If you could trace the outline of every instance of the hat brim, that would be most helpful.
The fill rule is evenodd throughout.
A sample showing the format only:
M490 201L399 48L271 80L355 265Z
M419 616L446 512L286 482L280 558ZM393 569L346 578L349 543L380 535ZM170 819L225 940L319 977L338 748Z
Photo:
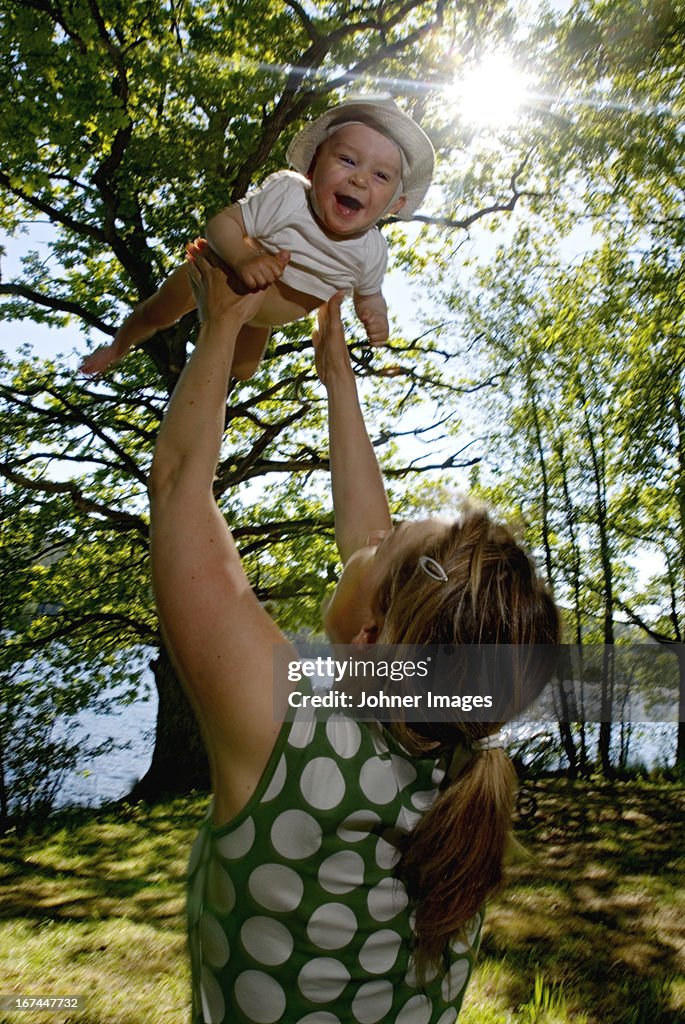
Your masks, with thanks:
M304 128L291 142L287 151L287 160L294 169L304 175L308 175L316 150L328 138L330 129L340 122L360 121L379 131L394 142L403 154L403 195L407 201L395 215L403 219L409 219L422 203L432 179L435 156L432 144L425 132L390 100L356 100L341 104L327 111Z

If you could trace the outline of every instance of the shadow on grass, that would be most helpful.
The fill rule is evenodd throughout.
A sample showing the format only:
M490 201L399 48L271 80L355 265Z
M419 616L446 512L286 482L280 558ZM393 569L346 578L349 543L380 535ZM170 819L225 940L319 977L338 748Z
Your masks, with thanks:
M599 788L557 781L536 785L537 811L517 833L523 847L511 869L509 889L489 908L481 961L483 972L498 965L495 999L507 1018L529 1000L537 975L564 993L571 1020L584 1016L589 1024L683 1024L685 1016L685 909L682 856L685 849L685 794L674 786L652 788L631 783ZM39 835L9 836L0 841L0 922L21 922L37 933L51 922L68 926L58 942L68 942L67 932L75 934L67 956L97 957L118 918L155 929L166 951L170 931L178 937L181 963L185 925L183 880L191 844L206 807L206 796L151 807L143 805L57 816ZM163 1019L145 1004L145 1010L94 1010L84 1023ZM160 972L170 958L152 946L134 961L148 967L158 955ZM133 969L117 946L122 978ZM155 992L149 998L150 1007L160 998Z
M483 958L508 962L506 1002L513 1008L524 1003L539 971L550 984L561 984L570 1009L585 1013L590 1024L684 1024L685 998L682 981L685 970L685 903L683 895L685 836L685 795L681 787L648 788L632 783L599 786L553 781L534 786L538 812L516 833L523 846L510 870L510 885L490 909Z
M177 920L178 927L183 928L183 883L191 843L206 809L207 796L200 796L194 799L173 801L156 807L120 805L109 809L69 812L57 815L37 834L9 835L0 840L0 919L19 918L41 925L46 919L57 922L95 920L124 916L129 920L147 923Z

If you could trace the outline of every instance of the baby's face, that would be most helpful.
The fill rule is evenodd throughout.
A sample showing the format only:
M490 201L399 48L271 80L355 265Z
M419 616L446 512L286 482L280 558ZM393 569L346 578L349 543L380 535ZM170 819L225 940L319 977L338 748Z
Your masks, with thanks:
M400 151L388 138L365 124L351 124L341 128L323 143L317 151L311 178L315 211L324 228L334 237L349 237L362 233L372 226L386 213L394 213L404 205L405 198L401 197L388 209L400 183L402 171Z

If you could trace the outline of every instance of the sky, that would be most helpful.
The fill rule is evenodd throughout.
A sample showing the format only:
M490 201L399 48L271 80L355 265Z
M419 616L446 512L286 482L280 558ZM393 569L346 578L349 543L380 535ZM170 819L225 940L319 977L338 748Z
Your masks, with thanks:
M0 349L12 356L20 345L28 343L40 357L51 357L61 353L74 353L67 357L67 364L76 368L78 361L77 352L85 352L86 340L75 324L63 329L51 328L27 320L19 323L0 322ZM475 123L492 120L503 103L503 97L516 94L515 84L508 75L507 66L501 67L495 59L495 65L486 61L485 73L477 76L458 97L451 98L463 108L475 102L481 104L472 110ZM387 274L384 290L391 312L396 316L404 334L409 336L422 330L415 314L425 297L421 282L410 279L398 270ZM45 244L52 236L53 230L48 222L23 225L27 230L12 238L0 235L0 245L5 251L1 259L1 279L6 282L20 275L20 257L32 248L45 253ZM471 246L478 247L486 256L503 239L503 235L492 236L488 231L475 227L472 232ZM530 0L517 0L524 21L532 21L539 13L541 4ZM558 11L565 11L572 0L551 0L551 6ZM505 79L492 94L491 83L499 75ZM93 332L93 338L104 342L108 339Z
M34 323L28 320L10 322L0 319L0 349L12 358L20 346L27 343L31 345L36 355L46 359L65 353L67 366L77 367L78 353L86 352L87 340L75 322L65 328L56 328ZM416 316L421 283L410 279L400 271L393 271L386 276L383 290L390 309L406 333L411 333L415 327L418 334L420 326ZM0 235L0 245L6 249L6 255L2 257L2 279L6 282L13 280L21 275L20 257L33 248L40 252L53 234L50 225L39 224L28 227L27 231L13 238ZM92 339L104 342L110 339L93 330Z
M29 343L37 355L47 358L69 353L66 364L77 368L78 353L85 351L85 338L74 324L62 329L37 325L28 320L18 323L10 323L0 320L0 350L11 356L21 344ZM420 308L425 297L421 282L409 278L399 271L392 271L386 277L384 290L391 312L396 316L404 334L408 336L421 331L421 325L416 316L416 310ZM27 231L12 238L0 234L0 253L5 250L0 261L0 279L6 282L15 279L21 270L19 260L22 254L31 249L40 251L52 235L52 228L48 222L25 225ZM557 13L563 14L572 6L572 0L514 0L522 26L530 24L537 19L543 6L549 7ZM492 251L507 233L506 226L501 230L505 233L494 236L476 226L472 231L469 246L485 255ZM476 119L491 118L505 96L517 92L513 82L505 81L496 92L485 115L482 108L473 112ZM496 63L487 65L483 75L474 79L469 93L478 99L479 95L488 91L489 82L500 70ZM99 342L109 340L94 333L93 337ZM315 11L318 5L312 1L311 6ZM464 104L463 94L459 101Z

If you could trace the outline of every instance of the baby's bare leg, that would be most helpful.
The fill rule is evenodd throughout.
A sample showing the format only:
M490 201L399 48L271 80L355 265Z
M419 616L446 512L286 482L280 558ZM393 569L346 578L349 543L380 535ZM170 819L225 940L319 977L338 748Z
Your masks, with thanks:
M134 346L148 339L159 330L172 325L196 306L190 283L187 264L183 264L173 272L156 293L136 306L120 327L111 344L99 348L83 360L80 369L87 374L97 374L120 361Z
M231 376L239 380L246 380L253 376L261 361L272 330L268 327L252 326L246 323L240 330L237 336L231 371Z
M118 342L122 350L122 355L136 344L146 340L159 330L173 325L185 314L196 307L188 273L188 265L185 263L174 270L156 293L138 305L124 322L115 337L115 344Z

